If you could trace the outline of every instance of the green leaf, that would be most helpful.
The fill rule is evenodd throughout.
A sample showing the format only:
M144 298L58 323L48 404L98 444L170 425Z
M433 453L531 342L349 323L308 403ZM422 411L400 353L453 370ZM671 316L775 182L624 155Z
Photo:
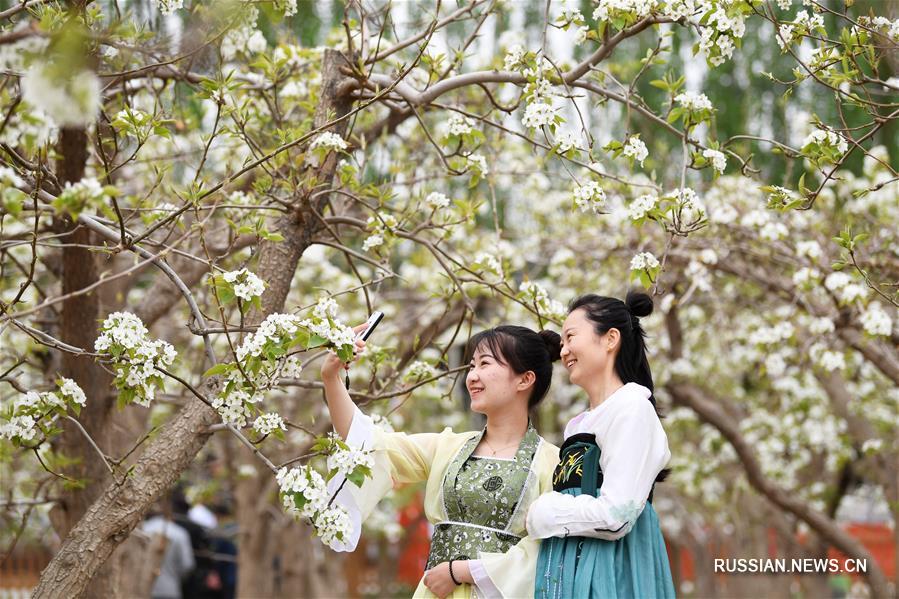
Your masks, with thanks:
M203 376L208 377L220 374L224 374L230 371L233 365L229 363L221 363L217 364L206 371Z

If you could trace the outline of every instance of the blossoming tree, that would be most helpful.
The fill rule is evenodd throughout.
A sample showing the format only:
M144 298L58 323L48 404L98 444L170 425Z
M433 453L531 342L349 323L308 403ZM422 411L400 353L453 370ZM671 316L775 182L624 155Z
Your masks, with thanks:
M35 506L46 503L62 545L41 578L36 595L116 594L130 531L203 450L225 455L240 528L242 593L274 595L273 555L292 565L286 579L314 592L312 571L340 563L314 559L309 529L327 544L343 539L350 522L326 485L337 472L358 485L371 465L367 454L327 435L317 378L306 373L325 350L351 359L353 334L347 326L377 307L389 316L353 373L353 399L411 426L434 426L437 419L465 426L451 390L461 371L457 349L473 328L505 320L549 327L564 318L564 301L586 290L621 295L627 284L643 285L658 297L659 314L651 323L658 395L672 409L667 422L675 456L666 527L670 535L698 538L697 529L723 534L746 511L770 510L782 538L794 541L796 527L812 532L812 543L789 549L796 555L821 555L829 546L870 563L866 581L877 596L886 595L887 581L865 548L836 523L841 501L861 480L877 489L899 515L895 429L899 364L895 329L899 265L894 224L899 218L896 51L899 23L864 6L778 0L598 0L585 9L572 2L514 3L473 0L452 6L355 2L323 8L285 0L270 2L31 2L0 11L4 74L0 135L2 218L0 461L6 477L17 471L5 515L23 533ZM548 435L584 404L560 383L542 415Z

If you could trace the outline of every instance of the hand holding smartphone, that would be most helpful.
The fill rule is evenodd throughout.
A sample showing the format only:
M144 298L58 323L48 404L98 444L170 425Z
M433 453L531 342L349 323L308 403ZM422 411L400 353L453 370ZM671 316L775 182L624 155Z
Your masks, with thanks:
M366 328L357 334L356 339L359 340L365 341L370 337L374 330L383 318L384 314L379 311L375 311L370 316L366 324ZM348 390L350 385L348 370L345 379L345 385Z

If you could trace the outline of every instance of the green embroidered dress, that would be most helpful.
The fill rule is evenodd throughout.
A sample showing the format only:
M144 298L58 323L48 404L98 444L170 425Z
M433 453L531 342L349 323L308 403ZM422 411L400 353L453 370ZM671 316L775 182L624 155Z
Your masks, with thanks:
M440 433L410 434L387 432L374 425L370 418L356 409L346 441L352 446L372 450L375 463L372 478L366 480L361 488L351 484L344 485L335 501L347 509L353 523L353 532L338 550L352 551L357 544L362 522L393 485L426 481L424 505L425 513L434 530L427 568L452 559L469 559L479 596L532 597L539 542L527 536L525 521L528 509L538 496L552 489L552 471L558 461L558 448L539 437L533 427L529 428L514 457L506 460L471 456L483 436L483 431L455 433L449 428ZM449 597L458 598L472 597L473 585L458 586ZM435 597L421 582L414 597ZM342 477L338 475L329 484L332 492L341 486Z

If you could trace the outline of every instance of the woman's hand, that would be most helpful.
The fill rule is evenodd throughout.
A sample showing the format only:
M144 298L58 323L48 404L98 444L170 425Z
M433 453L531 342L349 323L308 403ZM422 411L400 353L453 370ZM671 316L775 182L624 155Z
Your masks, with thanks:
M443 599L452 593L458 585L452 580L449 570L449 562L442 562L433 568L425 572L423 582L427 588L441 599ZM454 561L454 573L457 573L458 565L462 563L461 561Z
M349 368L350 364L342 362L335 353L329 351L321 365L321 375L322 379L338 379L341 373ZM354 356L356 356L364 350L365 342L357 339L355 343L356 347ZM365 330L367 324L363 324L352 328L357 334Z

